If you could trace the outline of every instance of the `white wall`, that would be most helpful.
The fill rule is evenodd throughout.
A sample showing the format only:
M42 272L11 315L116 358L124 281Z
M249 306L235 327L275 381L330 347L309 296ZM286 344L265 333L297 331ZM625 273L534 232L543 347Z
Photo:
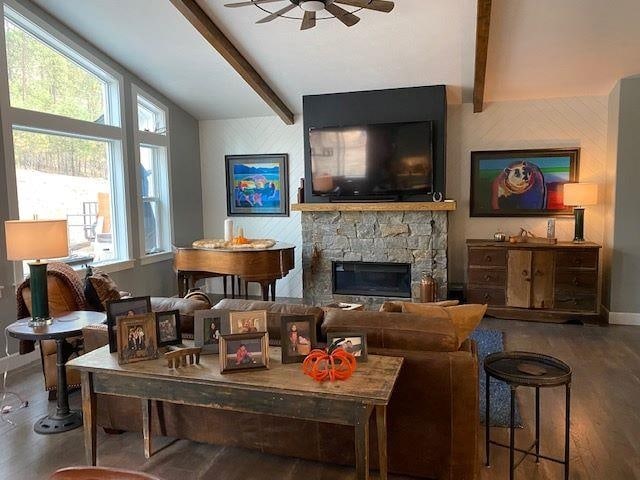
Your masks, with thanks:
M578 97L540 100L489 103L482 114L473 114L471 104L451 105L448 112L447 153L447 196L458 201L458 211L449 214L449 282L464 282L466 259L465 238L490 238L499 227L507 234L517 234L521 225L538 235L546 235L546 218L469 218L470 164L470 152L474 150L489 150L564 147L581 147L580 180L600 183L604 190L607 134L608 97ZM295 203L298 182L304 172L302 123L300 117L294 126L286 126L276 117L254 118L200 122L204 223L205 236L222 237L223 222L226 217L224 159L225 154L275 153L289 153L290 159L291 201ZM278 294L282 296L302 297L300 217L297 213L292 213L291 218L235 218L236 222L244 226L250 237L269 237L296 244L296 269L278 284ZM604 239L604 207L600 205L586 209L585 233L588 240L602 243ZM557 221L557 235L560 240L572 240L574 225L573 217L559 217ZM221 291L221 282L213 280L210 287L214 291Z
M299 181L304 175L304 165L302 119L298 117L294 126L286 126L278 117L257 117L241 119L206 121L200 122L200 141L203 201L204 233L207 238L223 238L223 223L226 217L225 155L245 154L288 153L289 159L290 203L296 203ZM290 217L232 217L235 225L244 227L245 235L250 238L270 238L296 245L295 260L295 269L277 283L277 296L302 298L302 246L300 212L291 212ZM208 289L214 292L222 292L222 282L218 279L209 280ZM252 285L250 293L258 294L259 290L257 285Z
M466 253L465 238L492 238L494 232L500 228L507 234L517 234L521 226L540 236L546 235L546 218L469 218L470 186L470 152L476 150L490 150L565 147L581 147L579 181L598 183L603 191L606 166L608 97L575 97L536 100L489 103L481 114L474 114L471 104L450 106L448 113L447 196L458 201L458 210L449 216L449 273L451 282L463 282L465 278ZM602 205L586 208L585 233L587 240L602 244L604 237L604 209ZM572 240L574 224L573 218L558 217L556 225L557 237L561 240Z

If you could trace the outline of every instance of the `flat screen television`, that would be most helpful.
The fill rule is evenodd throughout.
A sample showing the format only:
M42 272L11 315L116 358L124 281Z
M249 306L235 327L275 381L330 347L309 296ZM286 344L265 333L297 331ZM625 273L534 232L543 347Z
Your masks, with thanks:
M328 197L332 200L374 199L401 199L409 196L424 195L433 192L433 158L432 121L404 123L376 124L354 126L311 128L309 132L309 141L311 152L312 189L313 195Z

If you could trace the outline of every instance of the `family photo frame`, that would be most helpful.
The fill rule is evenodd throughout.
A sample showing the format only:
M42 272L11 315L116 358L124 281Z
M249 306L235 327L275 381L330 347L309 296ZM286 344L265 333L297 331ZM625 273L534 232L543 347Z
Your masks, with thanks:
M194 346L202 348L201 354L208 354L219 353L220 341L222 336L230 333L230 312L226 310L210 309L198 310L194 312Z
M366 362L368 357L367 344L367 337L365 333L361 332L343 332L333 333L334 332L327 334L327 344L330 345L337 341L338 348L344 349L347 353L351 353L355 357L357 362Z
M107 324L109 345L109 350L112 354L117 351L117 341L116 322L118 318L148 313L151 313L151 306L150 297L135 297L106 301Z
M117 336L117 342L118 364L124 364L154 359L158 358L158 348L156 332L156 316L152 313L146 313L135 315L118 317L116 320Z
M246 333L267 332L267 310L256 310L254 311L240 311L230 312L230 333L234 334Z
M255 333L239 334L222 335L220 339L219 359L220 363L220 372L224 374L255 369L267 369L269 366L269 357L268 336L267 332L259 332Z
M313 348L316 343L316 332L315 317L311 315L281 315L281 326L282 364L297 363L301 363Z
M157 334L157 339L158 347L162 347L180 345L182 341L180 318L180 310L171 310L173 311L157 312L155 314Z

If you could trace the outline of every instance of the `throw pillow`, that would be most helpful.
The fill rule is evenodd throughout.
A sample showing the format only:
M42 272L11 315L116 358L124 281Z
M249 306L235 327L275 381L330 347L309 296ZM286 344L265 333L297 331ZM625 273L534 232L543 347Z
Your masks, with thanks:
M384 312L398 313L402 312L403 304L413 302L395 301L387 301L382 304L379 311ZM421 305L427 305L447 307L450 306L455 306L459 304L459 300L443 300L445 301L422 303L418 303Z
M470 334L479 324L487 310L487 305L474 304L450 306L446 307L438 306L431 304L426 304L403 302L403 312L416 314L427 317L442 316L443 312L448 316L453 325L457 335L459 346L468 338Z
M85 280L85 295L87 300L96 311L106 311L106 302L112 300L119 300L121 296L118 288L114 281L105 273L97 270L94 270L91 275L88 275Z

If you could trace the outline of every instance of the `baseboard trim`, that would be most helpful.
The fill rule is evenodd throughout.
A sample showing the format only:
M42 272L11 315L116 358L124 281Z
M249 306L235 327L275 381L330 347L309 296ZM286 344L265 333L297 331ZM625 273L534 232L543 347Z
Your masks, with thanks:
M614 325L640 326L640 313L613 312L608 312L608 318L609 324Z
M2 373L20 368L27 365L40 360L40 356L39 349L34 350L34 351L27 354L21 355L17 353L7 356L0 358L0 373Z

